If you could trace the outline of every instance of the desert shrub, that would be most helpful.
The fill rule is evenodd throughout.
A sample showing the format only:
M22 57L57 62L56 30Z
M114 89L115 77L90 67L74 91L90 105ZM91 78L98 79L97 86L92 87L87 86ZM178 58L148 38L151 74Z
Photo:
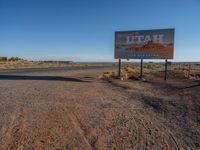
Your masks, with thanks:
M183 79L187 78L187 73L182 71L168 70L167 74L167 78L171 79L180 78L178 79ZM153 75L153 76L161 78L165 77L164 76L164 71L155 71L150 73L154 74Z
M153 70L155 66L156 65L150 64L148 64L143 67L149 69Z
M98 77L101 78L108 79L111 78L117 78L118 76L116 72L104 72L103 74Z
M120 78L123 80L132 79L134 78L135 79L139 72L139 69L136 67L132 65L128 65L123 69L122 69ZM118 78L118 72L104 72L103 74L99 76L100 78L107 79L114 78Z
M133 74L138 73L139 73L139 68L133 65L127 65L124 69L125 72L130 73L135 73Z

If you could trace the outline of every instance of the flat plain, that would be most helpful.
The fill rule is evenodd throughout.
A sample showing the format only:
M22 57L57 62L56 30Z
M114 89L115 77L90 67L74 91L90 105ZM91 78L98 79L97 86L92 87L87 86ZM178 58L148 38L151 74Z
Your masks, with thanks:
M40 150L89 149L139 149L144 150L161 149L165 150L172 149L200 149L200 97L199 93L200 89L200 84L199 80L187 79L171 79L164 81L160 78L148 78L145 82L133 79L128 80L110 79L105 79L99 78L103 72L110 71L116 71L118 67L96 67L98 68L78 69L74 70L62 69L39 71L0 72L0 149L5 150L9 149L12 150Z

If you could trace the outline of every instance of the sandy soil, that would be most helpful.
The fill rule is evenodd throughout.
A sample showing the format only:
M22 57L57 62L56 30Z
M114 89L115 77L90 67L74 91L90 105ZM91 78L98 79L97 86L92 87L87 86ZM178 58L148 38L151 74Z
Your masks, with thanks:
M24 74L0 75L0 150L9 150L41 150L88 149L140 149L144 150L161 149L165 150L172 149L200 149L200 97L198 92L200 91L200 82L196 81L170 80L165 83L161 80L151 80L144 82L132 80L128 81L112 80L108 81L102 80L97 77L100 71L94 70L84 71L64 72L32 73Z

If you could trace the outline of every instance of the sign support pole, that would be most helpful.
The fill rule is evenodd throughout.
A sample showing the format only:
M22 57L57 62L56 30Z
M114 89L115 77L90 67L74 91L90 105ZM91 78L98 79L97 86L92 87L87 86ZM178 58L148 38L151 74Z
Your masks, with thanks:
M167 64L168 66L167 59L165 59L165 75L164 79L166 82L167 78L167 66L168 68Z
M119 59L118 72L118 76L120 79L121 75L121 59Z
M140 78L142 81L143 77L143 59L141 59L140 72Z
M190 73L191 65L189 63L188 70L188 80L190 77Z

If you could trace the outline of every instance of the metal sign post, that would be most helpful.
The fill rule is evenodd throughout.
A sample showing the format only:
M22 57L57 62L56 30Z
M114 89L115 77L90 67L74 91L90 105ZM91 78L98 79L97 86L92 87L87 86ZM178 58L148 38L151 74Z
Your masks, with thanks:
M190 78L190 74L191 66L189 63L188 70L188 80Z
M143 77L143 59L141 59L140 70L140 78L142 81Z
M165 63L165 75L164 80L167 80L167 67L168 63L166 58Z
M118 76L120 79L121 75L121 59L119 59L118 70Z

